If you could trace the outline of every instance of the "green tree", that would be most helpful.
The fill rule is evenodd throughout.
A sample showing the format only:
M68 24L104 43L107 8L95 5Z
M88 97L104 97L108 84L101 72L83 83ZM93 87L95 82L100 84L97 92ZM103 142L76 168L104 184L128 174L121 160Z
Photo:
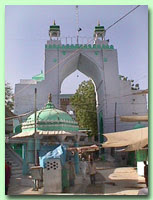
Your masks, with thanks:
M10 85L10 83L6 82L5 83L5 106L6 106L12 111L14 107L14 100L12 88Z
M97 129L97 121L96 102L96 97L94 85L93 86L92 80L88 80L90 81L84 81L80 84L78 89L74 95L70 98L70 102L74 110L76 117L76 119L78 123L80 128L84 128L90 130L91 130L91 132L90 136L94 136L97 137L98 130Z

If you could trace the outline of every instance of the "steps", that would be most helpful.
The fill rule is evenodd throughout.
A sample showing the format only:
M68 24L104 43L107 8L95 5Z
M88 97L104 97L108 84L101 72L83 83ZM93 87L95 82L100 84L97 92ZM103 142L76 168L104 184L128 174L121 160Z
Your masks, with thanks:
M10 195L16 195L17 191L16 188L20 188L21 190L26 187L33 187L34 184L32 178L29 176L24 176L22 173L22 164L23 166L22 158L20 158L20 156L14 152L14 151L7 143L5 151L5 160L10 163L11 163L11 174L10 183L8 191L9 196ZM16 189L16 193L15 191Z
M16 154L11 148L9 145L6 145L5 154L5 160L11 164L11 178L14 177L18 177L22 175L22 159L17 156L19 155L16 155Z
M5 159L7 163L8 161L11 165L11 175L9 187L8 192L9 195L13 194L14 188L14 187L18 187L21 183L22 177L22 158L19 157L11 148L7 143L5 150Z

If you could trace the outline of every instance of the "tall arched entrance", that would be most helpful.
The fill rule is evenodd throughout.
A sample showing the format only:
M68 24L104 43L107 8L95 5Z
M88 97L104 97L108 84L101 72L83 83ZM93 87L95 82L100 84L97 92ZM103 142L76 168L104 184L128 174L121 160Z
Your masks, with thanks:
M38 92L37 97L37 108L40 109L46 104L48 94L51 93L53 102L56 107L60 107L59 97L60 95L61 85L64 79L76 70L78 70L87 76L91 78L94 82L97 95L97 105L98 127L99 133L106 132L104 133L114 132L114 121L115 105L117 105L117 112L121 115L132 115L133 111L139 115L139 112L147 113L147 110L145 106L145 96L139 96L144 103L144 106L134 106L133 102L136 101L136 97L132 95L133 91L132 91L130 82L119 79L118 65L117 50L111 45L109 45L109 41L105 39L105 28L99 24L95 27L93 40L84 44L79 44L78 39L74 44L72 39L70 43L63 43L60 37L60 26L55 24L50 26L49 33L50 38L47 42L45 46L44 78L38 77L33 80L21 80L20 83L15 85L15 114L22 114L34 110L34 90L36 87ZM123 130L127 130L132 128L134 124L125 124L121 122L119 118L117 118L117 124L116 131Z
M113 121L114 113L114 108L115 102L119 100L114 98L115 96L119 97L119 82L118 73L117 52L112 45L108 45L108 41L105 40L104 36L105 31L103 26L98 25L95 29L94 39L92 43L84 44L62 44L62 41L60 39L60 27L55 24L52 26L50 26L50 38L45 46L45 60L44 79L40 81L34 80L30 82L23 82L23 84L16 84L16 90L15 101L15 110L16 114L24 113L29 111L34 108L34 102L30 99L34 99L34 88L37 88L38 93L37 96L37 106L39 110L44 105L47 100L48 93L52 93L52 100L56 107L60 107L60 103L59 98L61 89L61 85L64 79L71 74L76 70L78 70L84 74L92 79L94 83L97 96L97 115L99 120L104 123L98 123L99 132L110 132L114 131ZM18 93L18 89L19 90L27 84L31 84L27 88L25 87L23 92ZM22 108L18 108L20 104L22 104ZM27 102L31 101L30 106ZM102 129L101 124L104 124Z
M70 75L77 70L78 70L93 80L95 87L97 106L97 111L98 109L98 105L100 93L99 90L103 94L102 88L102 84L103 80L102 71L98 65L97 65L95 60L93 60L88 56L82 53L75 55L67 61L63 67L60 71L60 80L59 78L60 85L60 89L64 80ZM103 125L101 128L101 123L99 123L99 141L101 140L103 131ZM98 120L101 120L102 122L102 117L99 118L99 116L97 113ZM100 110L99 113L102 113L102 110ZM72 86L73 88L73 85Z

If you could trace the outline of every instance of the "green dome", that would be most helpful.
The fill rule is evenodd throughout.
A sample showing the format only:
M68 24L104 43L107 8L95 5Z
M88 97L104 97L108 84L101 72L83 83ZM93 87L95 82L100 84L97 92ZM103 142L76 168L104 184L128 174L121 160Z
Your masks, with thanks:
M48 131L72 131L70 132L78 131L79 129L77 122L74 120L72 118L69 114L61 110L54 108L56 107L52 104L51 100L49 100L45 107L41 110L37 111L36 117L37 125L37 130ZM34 113L28 117L25 123L22 123L22 132L25 132L34 130L35 113Z
M57 26L54 19L53 25L51 25L49 31L60 31L60 26L58 24Z
M32 79L38 81L39 82L45 79L44 76L44 74L42 70L41 73L32 77Z
M101 27L100 22L98 22L98 26L95 26L95 31L97 32L98 31L102 32L100 31L105 31L104 25L103 27L102 25Z

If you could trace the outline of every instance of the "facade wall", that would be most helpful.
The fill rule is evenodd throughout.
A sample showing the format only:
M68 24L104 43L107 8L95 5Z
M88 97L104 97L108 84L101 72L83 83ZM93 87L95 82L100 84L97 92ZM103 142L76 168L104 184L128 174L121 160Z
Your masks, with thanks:
M89 77L94 81L98 99L98 104L97 111L103 113L103 119L104 131L105 133L114 131L114 121L115 103L117 103L117 115L130 115L133 113L139 113L136 115L141 115L141 113L147 113L145 96L140 95L133 97L131 96L132 92L129 82L124 82L119 80L118 65L117 51L111 46L105 45L107 46L88 46L86 45L82 47L77 45L73 46L51 45L48 41L48 45L45 46L45 80L36 83L32 82L32 84L22 84L27 82L25 81L15 85L15 114L20 114L28 112L34 110L34 89L37 88L37 108L40 109L47 103L48 95L50 92L52 95L52 100L56 107L60 108L60 91L63 80L77 69ZM117 118L117 131L126 129L130 129L134 125L133 123L127 124L120 122L119 118ZM144 102L144 104L135 104L140 101L140 102ZM134 104L132 98L136 99ZM125 95L130 94L129 97Z

